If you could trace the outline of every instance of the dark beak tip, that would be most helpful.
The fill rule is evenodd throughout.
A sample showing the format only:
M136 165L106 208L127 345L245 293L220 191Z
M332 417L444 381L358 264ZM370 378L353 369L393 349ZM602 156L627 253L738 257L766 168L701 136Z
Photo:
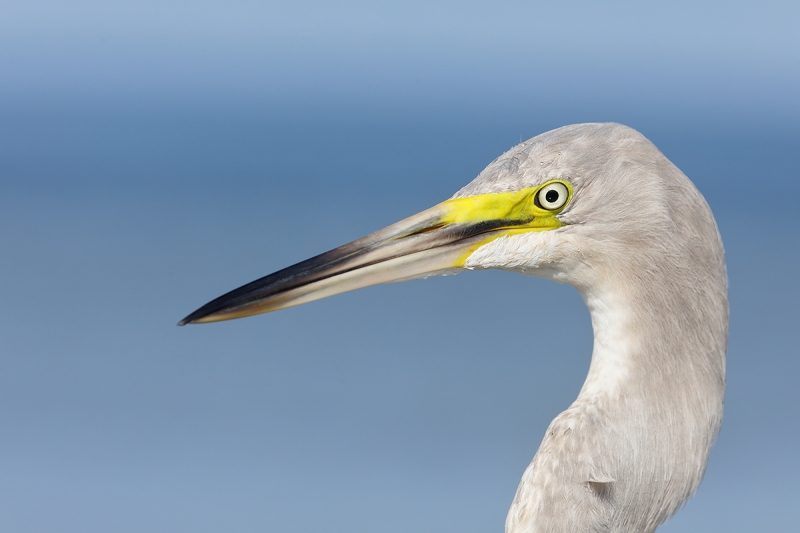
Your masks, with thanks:
M180 327L184 326L188 324L192 324L193 322L197 317L193 316L196 313L193 313L180 320L176 325Z

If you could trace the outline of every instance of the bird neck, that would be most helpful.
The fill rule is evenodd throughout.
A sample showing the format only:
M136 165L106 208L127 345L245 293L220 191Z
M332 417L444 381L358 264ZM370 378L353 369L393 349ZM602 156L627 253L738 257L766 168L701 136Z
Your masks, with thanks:
M720 424L725 375L725 355L727 344L727 303L725 275L723 270L719 276L699 277L672 282L674 287L660 275L658 280L641 278L633 282L628 274L624 279L615 280L613 275L606 275L603 282L581 292L590 312L595 339L590 369L578 399L625 396L627 401L634 399L647 411L649 406L660 411L667 409L702 419L716 430Z
M615 283L612 278L581 293L590 311L595 338L592 360L586 381L575 403L554 421L551 427L569 427L593 446L587 453L596 470L591 479L614 480L615 501L626 502L643 516L642 523L651 525L641 531L651 531L673 513L699 486L709 454L722 420L727 329L727 303L725 275L722 269L720 275L690 280L690 285L669 286L662 276L660 284L651 279L634 281L627 275L625 283ZM657 505L649 499L651 494L660 494Z
M658 523L671 514L695 491L701 481L709 453L721 424L724 393L728 308L724 265L710 275L693 275L701 269L686 269L683 279L671 278L651 264L649 269L642 268L607 271L581 293L589 309L595 338L590 370L578 397L569 411L601 422L592 438L607 461L604 474L618 480L617 488L630 501L638 501L636 495L655 491L664 494L664 505L654 514L653 523Z

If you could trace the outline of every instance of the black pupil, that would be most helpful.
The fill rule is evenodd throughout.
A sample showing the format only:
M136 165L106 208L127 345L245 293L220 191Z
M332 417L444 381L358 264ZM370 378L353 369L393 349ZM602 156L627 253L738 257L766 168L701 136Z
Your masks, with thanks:
M550 190L545 193L545 198L548 203L554 203L558 200L559 196L559 193L555 190Z

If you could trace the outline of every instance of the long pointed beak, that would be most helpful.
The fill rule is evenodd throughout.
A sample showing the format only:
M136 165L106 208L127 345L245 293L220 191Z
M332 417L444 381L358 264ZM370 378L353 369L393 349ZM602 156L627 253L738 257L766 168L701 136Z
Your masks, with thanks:
M229 320L282 309L375 284L393 282L462 268L467 258L480 246L501 236L524 231L541 231L562 226L554 213L537 207L534 200L535 190L524 189L513 193L490 194L448 200L434 207L362 238L249 283L208 303L181 320L178 325Z

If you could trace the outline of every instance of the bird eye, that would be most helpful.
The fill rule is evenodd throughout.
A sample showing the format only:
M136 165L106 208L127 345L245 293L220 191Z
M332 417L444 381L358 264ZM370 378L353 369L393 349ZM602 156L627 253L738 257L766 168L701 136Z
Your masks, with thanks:
M536 204L540 207L547 210L555 210L561 208L566 202L569 196L569 192L566 186L559 182L554 182L547 185L540 190L536 197Z

